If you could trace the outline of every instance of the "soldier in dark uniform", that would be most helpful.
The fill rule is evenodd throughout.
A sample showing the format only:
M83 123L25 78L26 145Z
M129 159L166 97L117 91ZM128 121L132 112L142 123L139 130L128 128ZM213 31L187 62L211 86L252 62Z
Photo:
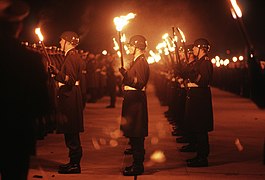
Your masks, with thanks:
M190 144L194 143L197 153L196 157L187 160L187 166L192 167L204 167L208 166L208 157L210 149L209 144L208 132L213 130L213 119L212 100L210 87L210 83L212 79L213 66L208 56L208 52L210 47L209 42L205 39L202 38L195 40L193 50L194 54L197 58L194 63L193 67L189 73L185 83L187 88L187 96L185 110L184 131L193 136L193 140Z
M122 106L122 112L121 129L125 137L129 138L129 141L132 148L133 160L132 166L126 167L123 172L123 176L130 176L139 175L144 172L144 167L143 165L145 152L144 145L144 141L146 136L148 136L148 112L147 107L146 86L148 82L150 73L149 66L146 59L144 55L145 51L147 45L145 37L139 35L135 35L130 38L129 45L129 49L130 53L134 58L131 66L127 71L122 66L119 70L123 76L124 99Z
M179 84L178 95L177 103L178 105L176 109L177 115L178 127L177 131L181 137L176 138L176 142L179 143L188 143L189 141L189 135L182 129L182 125L184 120L185 111L186 93L186 88L184 84L184 79L188 79L187 78L189 72L192 68L195 61L195 57L193 51L193 44L188 44L190 45L186 45L187 58L189 58L186 60L184 47L183 49L181 46L179 53L180 57L180 59L185 59L180 62L183 62L181 67L182 67L178 77L177 80ZM186 148L190 146L184 146L179 150L182 152L190 152L194 151L194 150L190 148Z
M110 104L105 108L115 108L116 98L116 92L117 82L114 68L115 66L115 58L110 55L108 55L106 61L106 67L107 83L107 92L110 98Z
M30 162L30 156L35 155L36 141L36 119L40 118L49 113L50 106L48 88L47 84L48 76L47 70L44 65L42 57L38 52L35 52L22 45L19 40L23 27L23 22L30 12L28 4L21 1L0 1L0 52L1 56L0 65L1 89L0 97L2 106L1 105L0 120L0 140L1 144L0 163L0 179L5 180L27 180L28 173Z
M54 78L58 83L59 88L58 93L58 109L57 128L56 126L57 133L64 133L65 143L69 150L69 154L70 162L66 164L60 166L58 172L64 174L81 173L80 162L82 155L82 148L80 140L80 135L79 133L84 131L83 120L83 113L82 94L80 85L80 81L82 76L82 60L79 54L75 48L79 44L79 39L78 35L74 32L68 31L62 32L60 44L62 49L65 53L65 58L59 71L55 66L50 65L50 71L55 75Z

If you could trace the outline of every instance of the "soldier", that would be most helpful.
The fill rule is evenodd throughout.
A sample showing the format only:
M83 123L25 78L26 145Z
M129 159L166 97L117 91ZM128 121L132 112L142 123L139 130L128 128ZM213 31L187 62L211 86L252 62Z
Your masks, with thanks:
M115 108L116 98L116 92L117 82L115 72L115 68L114 70L115 64L115 58L113 57L114 56L108 55L106 61L106 66L107 82L107 92L110 98L110 104L105 108Z
M79 133L84 131L83 120L83 111L82 94L80 85L80 81L82 77L82 60L79 54L75 48L79 43L79 39L78 35L74 32L70 31L66 31L62 33L60 43L61 47L65 54L65 58L62 65L59 71L55 66L51 65L50 68L51 73L55 75L54 78L58 83L59 87L58 94L58 108L57 129L57 133L64 133L65 143L69 150L69 154L70 162L66 164L60 166L58 173L65 174L81 173L80 163L82 155L82 148L80 140L80 135Z
M149 66L146 59L144 55L147 44L145 37L141 35L135 35L131 37L128 45L130 54L134 57L131 67L126 71L122 66L119 70L123 77L124 98L122 106L122 114L121 129L125 137L129 138L129 141L132 148L133 162L132 166L126 167L123 172L123 176L133 176L142 174L144 171L144 167L143 165L145 152L144 145L144 141L146 136L148 136L148 118L146 90L146 86L148 82L150 73Z
M190 142L190 146L196 146L196 150L197 154L196 157L187 160L187 167L204 167L208 166L208 157L210 149L209 144L208 132L213 130L213 120L212 99L211 95L210 84L212 77L213 70L213 66L208 56L208 52L210 48L209 42L206 39L200 38L195 40L193 50L194 54L197 58L194 63L192 68L189 73L186 80L187 94L185 109L185 119L183 123L183 130L194 137L192 142Z
M30 7L25 2L19 1L0 1L0 51L1 55L0 68L0 74L2 83L0 96L2 107L1 105L0 120L0 140L1 144L0 163L0 179L5 180L25 180L27 179L30 162L30 156L35 155L36 141L36 119L40 118L50 113L50 106L47 82L48 78L48 74L43 62L42 57L38 52L35 52L22 45L19 40L23 27L23 22L30 12Z

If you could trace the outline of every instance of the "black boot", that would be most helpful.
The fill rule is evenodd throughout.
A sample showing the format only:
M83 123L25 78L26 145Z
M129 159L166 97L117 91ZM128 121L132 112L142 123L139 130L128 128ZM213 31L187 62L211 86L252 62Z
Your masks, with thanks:
M192 160L188 161L187 162L187 166L190 167L208 167L208 159L206 158L198 157Z
M123 172L123 175L126 176L135 176L143 174L144 170L144 168L143 164L139 165L135 165L134 163L134 165L126 167L125 168Z
M133 153L133 152L132 148L127 148L124 152L125 155L132 155Z
M191 144L187 144L189 145L182 146L179 151L182 152L196 152L197 150L196 145Z
M77 174L81 173L81 169L80 164L76 164L68 163L69 164L61 165L59 168L58 173L61 174Z

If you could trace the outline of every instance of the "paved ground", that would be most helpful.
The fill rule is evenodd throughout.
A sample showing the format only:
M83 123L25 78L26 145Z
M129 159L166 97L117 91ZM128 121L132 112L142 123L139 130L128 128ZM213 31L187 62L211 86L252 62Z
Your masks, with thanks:
M257 108L250 100L213 88L213 100L215 123L215 130L210 135L211 152L209 158L209 167L199 168L190 168L186 166L185 160L194 156L194 153L186 153L178 152L178 149L185 144L176 143L175 137L171 135L172 128L163 114L167 110L167 106L160 106L157 98L155 97L153 87L149 86L147 91L148 93L149 117L149 136L146 140L146 150L145 171L144 175L138 176L137 179L149 180L190 179L238 179L242 180L247 179L265 179L265 165L263 165L263 150L265 134L265 111ZM89 180L100 179L132 179L135 177L125 177L121 174L121 170L124 166L129 165L131 161L130 156L124 156L123 152L127 145L127 140L119 136L119 124L122 98L117 98L116 109L105 109L109 101L108 97L105 97L96 103L87 103L85 110L85 132L81 136L84 153L81 163L82 173L75 175L62 175L57 173L57 165L68 162L67 150L64 144L63 135L54 134L50 134L43 140L38 141L37 148L37 156L32 158L29 176L29 180L43 179L48 180L81 180L85 179ZM239 139L243 149L241 152L235 144L235 139Z

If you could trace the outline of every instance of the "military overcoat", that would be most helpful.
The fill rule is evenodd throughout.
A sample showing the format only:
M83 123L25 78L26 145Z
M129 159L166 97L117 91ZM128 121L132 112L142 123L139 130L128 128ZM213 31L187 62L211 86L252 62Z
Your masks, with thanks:
M76 50L72 49L72 50L68 51L65 58L60 71L55 77L55 80L59 82L58 98L57 123L57 133L75 133L84 131L83 120L83 114L82 95L81 91L80 82L82 74L82 60L80 56ZM66 76L70 79L66 81Z
M213 130L213 118L212 99L210 87L210 83L212 78L213 66L207 55L203 57L196 61L192 70L188 76L189 76L190 81L198 85L198 87L188 87L185 108L185 112L184 127L185 131L190 132L207 132Z
M124 98L122 106L122 110L121 129L125 137L144 137L148 136L148 118L147 99L145 90L149 79L150 71L149 66L146 59L144 55L140 55L140 56L136 58L124 77L123 82L123 87L127 86L137 89L135 90L124 90L123 94Z

